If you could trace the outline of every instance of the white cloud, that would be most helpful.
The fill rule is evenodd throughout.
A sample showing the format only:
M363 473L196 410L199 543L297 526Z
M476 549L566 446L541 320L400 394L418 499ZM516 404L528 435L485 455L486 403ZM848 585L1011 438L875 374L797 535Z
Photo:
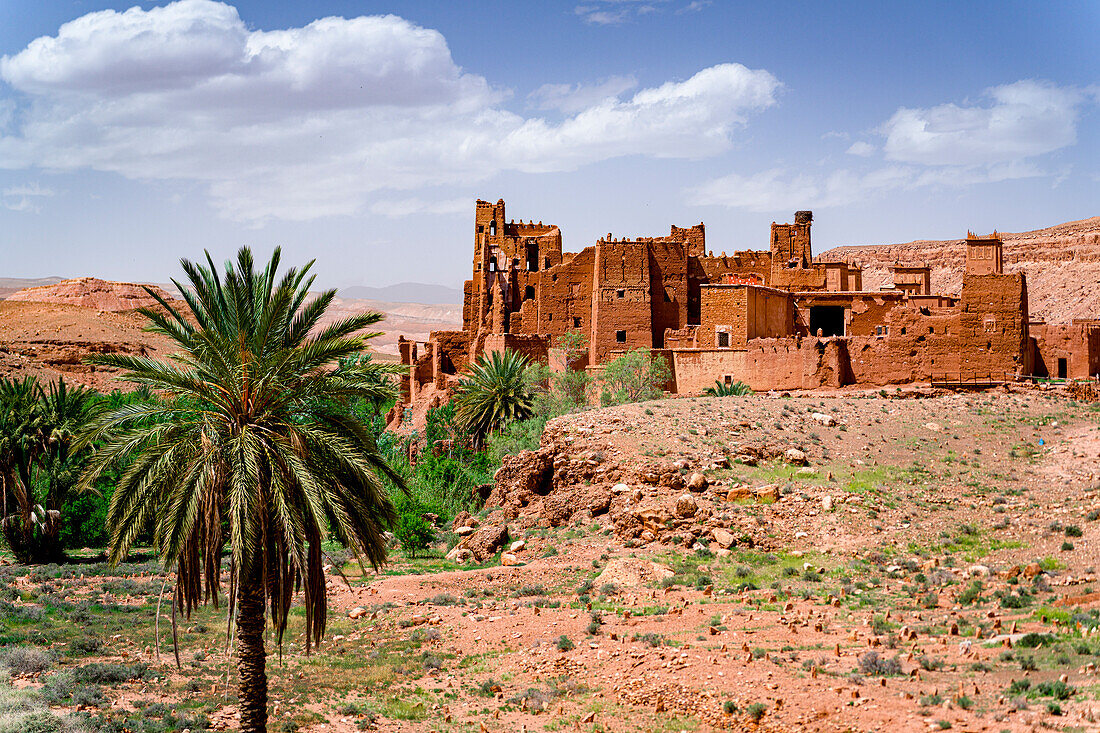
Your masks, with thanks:
M679 159L711 155L727 150L749 115L773 105L780 84L770 73L731 63L710 67L688 79L641 90L624 102L610 85L581 108L579 97L592 90L580 86L558 96L572 114L559 122L520 116L501 106L506 95L454 63L443 35L394 16L320 19L304 27L273 31L249 30L233 7L209 0L182 0L159 8L93 12L62 26L56 35L37 39L20 53L0 58L0 78L14 89L21 105L7 131L0 130L0 167L112 171L132 179L177 179L203 182L223 215L253 223L272 218L302 220L363 210L380 191L409 190L428 185L473 183L504 170L561 171L620 155L646 154Z
M924 168L908 165L886 165L866 171L841 169L828 174L817 174L776 168L750 176L733 174L709 181L690 192L693 202L703 205L717 205L757 212L789 212L795 209L840 207L872 200L892 191L956 187L1047 175L1046 171L1026 163L1006 163L987 168L963 167Z
M369 211L373 214L394 218L398 218L414 214L449 215L468 214L471 204L471 198L461 198L436 201L426 201L417 197L403 199L374 201L369 207Z
M863 157L867 157L873 154L876 149L873 145L864 141L857 141L848 148L846 152L849 154Z
M578 112L586 108L609 99L618 98L621 94L637 87L637 80L632 76L612 76L592 84L545 84L528 95L529 104L536 109L545 110L557 110L570 114Z
M575 6L574 13L582 18L588 23L596 25L618 25L626 22L636 15L646 15L657 12L659 4L668 0L595 0L589 3Z
M0 203L7 209L20 212L38 213L41 209L38 199L55 195L53 190L42 187L37 181L32 183L13 186L3 189L0 193Z
M1078 90L1040 81L1023 80L1010 84L991 88L984 93L992 102L986 106L945 104L930 108L900 108L884 126L886 157L891 160L928 165L989 165L1047 153L1075 144L1079 109L1086 96Z
M773 169L747 176L734 173L704 183L689 193L697 203L766 212L845 206L879 197L891 191L959 187L1026 178L1049 177L1056 183L1068 173L1066 167L1056 168L1036 162L1037 157L1074 144L1080 108L1096 92L1056 86L1046 82L1025 80L986 90L992 103L986 107L946 104L926 109L900 108L878 131L886 138L882 150L887 163L869 163L862 170L840 169L830 173ZM879 148L865 141L854 142L846 152L862 158L872 158ZM845 133L829 132L822 139L847 139Z

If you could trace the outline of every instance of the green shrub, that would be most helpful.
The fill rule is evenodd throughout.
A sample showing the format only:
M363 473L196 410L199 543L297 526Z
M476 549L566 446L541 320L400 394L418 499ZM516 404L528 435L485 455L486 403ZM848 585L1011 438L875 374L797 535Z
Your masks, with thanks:
M767 705L760 702L756 702L749 705L746 709L747 715L755 722L759 722L764 716L767 710Z
M414 558L426 550L435 536L431 526L423 517L419 511L399 506L399 514L393 528L394 534L400 543L403 550L409 558Z
M565 635L561 635L556 642L557 649L562 652L566 652L575 648L575 645L569 637Z
M1079 525L1067 525L1064 530L1065 537L1081 537L1083 534L1083 532Z

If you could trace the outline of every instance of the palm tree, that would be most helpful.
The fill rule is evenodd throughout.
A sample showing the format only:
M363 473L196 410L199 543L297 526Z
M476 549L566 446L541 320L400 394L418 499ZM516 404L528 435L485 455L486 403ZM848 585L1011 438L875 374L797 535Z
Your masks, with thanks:
M34 529L42 527L37 520L47 518L41 513L36 513L33 489L34 466L40 442L38 438L42 389L36 378L27 377L20 381L0 378L0 486L3 490L3 508L2 529L9 546L20 561L30 561L34 555L35 537Z
M300 586L304 593L306 651L323 637L327 613L321 544L327 528L358 557L378 568L387 558L383 529L395 520L381 477L404 489L402 478L384 461L371 435L348 406L358 399L375 400L394 393L387 376L400 368L365 361L345 370L332 367L364 349L364 338L353 335L383 318L379 313L363 313L321 328L320 323L336 292L328 291L308 302L311 264L287 271L276 281L281 252L278 248L262 272L255 269L251 250L243 247L221 275L207 253L205 266L182 260L189 287L176 284L188 306L185 314L153 293L161 307L142 309L152 331L170 337L177 350L169 361L119 354L96 356L93 362L127 370L126 379L167 398L154 403L124 405L95 420L81 441L101 445L81 480L87 487L110 465L127 463L109 503L110 560L119 563L141 531L152 523L155 548L166 568L176 570L175 600L186 612L205 602L219 603L222 551L228 547L228 600L237 638L241 730L266 731L267 702L264 637L267 607L277 642L281 646L294 593Z
M502 352L493 352L488 359L483 353L471 368L469 376L461 380L455 394L455 414L458 423L474 437L475 442L479 443L488 435L500 429L510 421L526 419L534 413L534 401L530 387L524 377L528 359L516 352L507 349Z
M716 380L715 386L709 388L704 391L704 395L709 396L745 396L753 394L753 390L746 384L740 381L736 381L730 384Z
M0 483L4 492L3 531L9 546L21 562L57 561L62 554L59 538L61 526L61 510L90 452L86 449L73 451L72 446L75 434L97 411L99 403L95 393L82 387L71 388L60 377L45 390L32 376L19 382L0 378Z

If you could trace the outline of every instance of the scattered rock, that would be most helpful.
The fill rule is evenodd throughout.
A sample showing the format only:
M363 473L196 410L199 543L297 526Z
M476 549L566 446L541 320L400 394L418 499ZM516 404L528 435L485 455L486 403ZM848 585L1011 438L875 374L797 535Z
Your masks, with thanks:
M720 528L716 528L712 530L712 535L716 543L723 548L730 548L736 541L736 537L727 530Z
M666 566L645 559L626 557L611 559L594 582L598 586L609 583L624 587L641 587L674 576L673 570Z
M806 453L798 448L789 448L784 452L784 457L787 462L796 465L804 465L808 462Z
M698 506L693 496L690 494L685 493L676 500L675 511L676 516L682 518L689 518L695 515L698 509Z

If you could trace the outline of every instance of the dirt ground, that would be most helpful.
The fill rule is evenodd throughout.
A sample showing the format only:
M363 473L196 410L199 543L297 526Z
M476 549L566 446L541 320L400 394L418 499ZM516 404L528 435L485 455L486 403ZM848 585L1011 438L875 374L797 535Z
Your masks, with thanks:
M552 421L544 437L565 477L569 464L586 469L580 484L551 491L612 492L611 504L596 512L578 506L564 522L551 523L531 504L510 515L492 508L477 515L479 526L508 525L507 556L466 567L435 557L396 561L378 573L343 563L346 580L330 573L330 631L321 648L306 658L293 620L281 662L272 657L272 730L287 731L925 731L1100 731L1100 586L1096 574L1100 508L1100 410L1051 390L1021 389L947 395L919 389L666 400L586 412ZM155 701L203 712L212 728L234 728L234 702L225 696L224 609L197 614L181 638L182 671L153 658L148 620L121 625L95 659L147 661L161 682L129 682L107 691L110 708L123 711ZM627 519L662 506L674 517L646 536ZM684 484L644 478L673 468ZM152 585L142 591L147 610L156 599ZM693 513L679 511L688 495Z

